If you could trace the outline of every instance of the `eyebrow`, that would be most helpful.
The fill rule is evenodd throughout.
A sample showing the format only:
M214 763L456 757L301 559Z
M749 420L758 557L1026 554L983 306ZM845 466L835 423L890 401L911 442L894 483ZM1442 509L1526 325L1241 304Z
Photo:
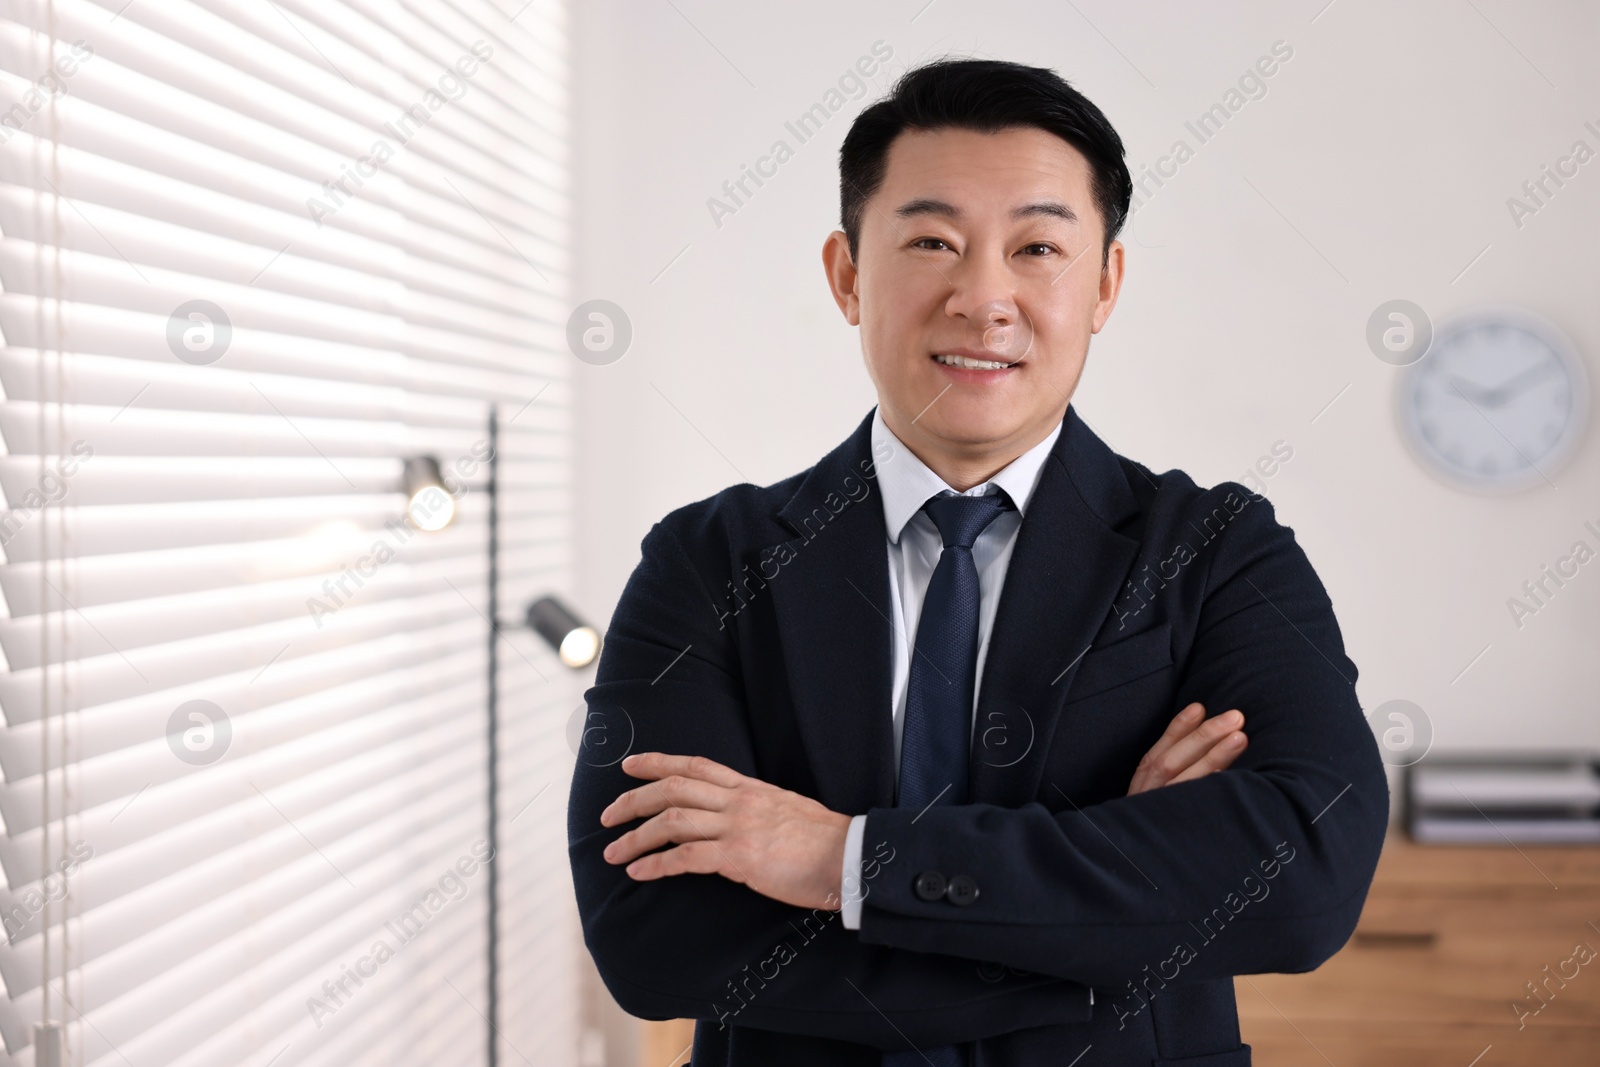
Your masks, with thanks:
M919 198L907 202L896 209L895 214L897 218L907 218L918 215L936 215L952 219L961 218L962 211L948 202L932 198ZM1036 216L1054 217L1070 223L1076 223L1079 216L1068 206L1058 201L1050 200L1030 203L1014 209L1011 213L1013 220Z

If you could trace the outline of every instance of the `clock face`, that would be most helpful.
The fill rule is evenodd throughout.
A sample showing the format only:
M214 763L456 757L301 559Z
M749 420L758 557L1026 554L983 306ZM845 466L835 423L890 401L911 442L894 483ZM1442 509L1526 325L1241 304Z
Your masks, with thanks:
M1408 444L1428 469L1452 484L1483 492L1508 492L1548 483L1582 436L1588 408L1588 380L1575 349L1554 326L1524 312L1496 308L1464 315L1440 327L1424 357L1407 369L1400 383L1400 416Z

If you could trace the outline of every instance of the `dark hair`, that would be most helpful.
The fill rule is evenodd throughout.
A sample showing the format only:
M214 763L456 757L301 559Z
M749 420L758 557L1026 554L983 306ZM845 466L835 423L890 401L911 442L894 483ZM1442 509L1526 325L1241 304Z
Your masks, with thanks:
M891 143L908 128L927 130L956 127L987 133L1018 127L1035 127L1061 137L1085 156L1091 169L1093 197L1105 228L1101 261L1104 270L1110 244L1125 223L1133 189L1121 139L1099 108L1052 70L1002 61L961 59L936 61L908 71L897 80L889 96L869 106L855 120L840 149L840 186L841 220L853 261L857 257L864 205L883 182Z

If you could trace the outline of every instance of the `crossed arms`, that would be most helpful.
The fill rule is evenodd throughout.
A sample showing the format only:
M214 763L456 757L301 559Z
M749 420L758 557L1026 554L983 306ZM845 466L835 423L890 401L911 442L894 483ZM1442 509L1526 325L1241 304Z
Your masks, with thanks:
M864 897L867 886L844 886L841 868L849 817L829 810L812 798L764 782L703 757L651 752L626 756L620 766L626 774L649 782L620 794L600 815L600 824L610 829L642 818L644 822L606 846L602 854L609 864L625 864L628 877L646 882L689 873L719 875L782 903L810 909L837 909L847 893L854 899ZM1237 708L1206 720L1204 706L1193 702L1174 717L1163 735L1136 767L1128 795L1199 778L1226 768L1247 746L1242 714Z

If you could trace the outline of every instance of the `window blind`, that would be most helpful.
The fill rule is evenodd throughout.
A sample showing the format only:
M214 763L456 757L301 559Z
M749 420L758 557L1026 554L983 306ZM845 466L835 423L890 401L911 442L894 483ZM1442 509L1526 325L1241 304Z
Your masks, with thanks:
M13 1064L131 1065L483 1063L488 1055L486 863L500 878L500 1062L568 1063L576 1056L578 939L564 857L565 721L582 687L528 631L508 631L499 647L499 852L487 854L487 415L499 405L499 600L512 610L567 583L570 551L566 19L556 0L10 0L0 5L0 647L0 908L7 936L0 948L0 1041ZM403 461L436 456L457 502L456 522L434 534L404 523Z

